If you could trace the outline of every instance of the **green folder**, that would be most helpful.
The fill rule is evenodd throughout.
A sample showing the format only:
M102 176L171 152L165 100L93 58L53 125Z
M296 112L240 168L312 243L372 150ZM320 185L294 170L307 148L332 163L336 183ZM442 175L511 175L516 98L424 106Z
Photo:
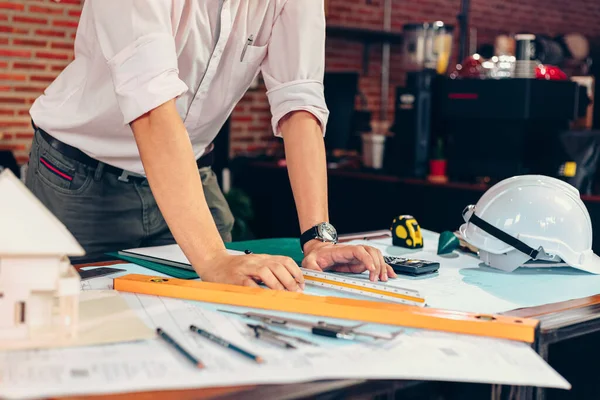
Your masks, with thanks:
M226 243L226 249L242 251L248 250L258 254L281 255L291 257L296 263L300 265L303 259L303 254L300 248L300 241L296 238L276 238L272 239L264 239ZM199 277L194 271L175 267L156 262L138 259L139 258L113 253L108 253L109 256L142 266L151 270L180 279L195 279Z
M149 261L123 255L116 253L106 253L110 256L131 263L136 264L149 269L155 271L180 279L195 279L199 277L194 271L170 266L156 262Z
M226 243L226 247L231 250L235 250L242 251L249 250L255 253L259 254L280 255L292 258L297 264L301 265L304 255L300 248L300 240L296 238L274 238L272 239L264 239L245 241Z

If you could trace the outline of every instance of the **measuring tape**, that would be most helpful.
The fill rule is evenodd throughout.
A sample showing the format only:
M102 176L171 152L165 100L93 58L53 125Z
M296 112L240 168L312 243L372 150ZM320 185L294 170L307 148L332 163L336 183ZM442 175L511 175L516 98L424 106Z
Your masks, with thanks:
M376 298L381 300L424 307L426 303L424 298L416 290L394 287L379 283L375 283L361 279L354 278L344 275L308 270L301 268L304 278L306 284L309 285L343 291Z

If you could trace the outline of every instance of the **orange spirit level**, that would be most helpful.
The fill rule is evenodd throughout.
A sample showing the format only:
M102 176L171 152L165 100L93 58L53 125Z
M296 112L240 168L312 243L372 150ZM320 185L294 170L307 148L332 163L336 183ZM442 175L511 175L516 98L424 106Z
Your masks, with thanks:
M114 279L114 288L119 291L176 298L245 307L296 313L399 326L514 340L533 343L538 322L535 320L496 315L485 315L420 307L401 304L334 297L324 297L292 292L186 280L157 277L135 274L130 274Z

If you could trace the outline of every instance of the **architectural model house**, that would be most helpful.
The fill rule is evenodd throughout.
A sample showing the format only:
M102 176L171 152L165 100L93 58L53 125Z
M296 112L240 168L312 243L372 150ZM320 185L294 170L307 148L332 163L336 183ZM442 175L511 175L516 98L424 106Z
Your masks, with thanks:
M3 344L30 342L36 346L51 341L60 341L72 339L77 333L80 278L67 256L76 256L85 254L84 250L66 228L23 184L10 170L5 170L0 173L0 340Z

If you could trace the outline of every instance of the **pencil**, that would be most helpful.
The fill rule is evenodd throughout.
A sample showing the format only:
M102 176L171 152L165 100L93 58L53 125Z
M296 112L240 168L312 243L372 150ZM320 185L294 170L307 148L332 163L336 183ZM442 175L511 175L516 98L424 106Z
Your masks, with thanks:
M253 354L211 333L197 327L193 325L190 325L190 330L217 344L221 346L232 350L244 356L253 360L258 363L263 363L264 359L261 357Z
M176 341L160 328L157 328L156 331L159 336L160 337L172 346L181 354L193 363L196 367L201 369L204 368L204 364L199 360L192 355L177 343Z

